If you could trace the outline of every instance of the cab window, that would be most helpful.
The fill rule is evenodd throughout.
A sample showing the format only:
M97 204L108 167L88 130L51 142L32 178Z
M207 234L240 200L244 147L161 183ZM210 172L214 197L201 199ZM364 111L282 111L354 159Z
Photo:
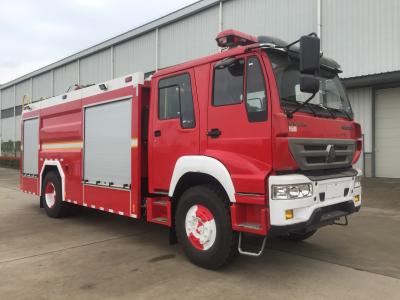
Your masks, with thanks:
M243 99L244 81L244 59L238 59L233 61L228 65L217 65L214 71L213 96L213 105L218 106L231 105L241 103Z
M246 108L248 116L248 120L251 122L259 122L267 120L267 102L266 95L265 82L262 70L261 65L257 57L250 57L247 59L246 70Z
M160 120L180 118L182 128L195 128L195 123L194 110L192 92L190 78L189 74L184 74L180 75L162 79L159 81L158 116Z

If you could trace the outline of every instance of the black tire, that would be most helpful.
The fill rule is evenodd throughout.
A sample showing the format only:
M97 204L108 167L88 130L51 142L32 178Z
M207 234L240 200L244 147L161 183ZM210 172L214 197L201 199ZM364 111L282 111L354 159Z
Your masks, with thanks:
M52 172L47 173L43 181L42 188L42 198L41 200L46 212L49 217L55 218L59 218L63 217L67 215L69 210L69 206L68 203L62 201L62 194L61 179L57 173L52 171ZM46 201L46 188L51 185L55 192L54 203L53 205L49 205L48 201Z
M318 230L314 230L304 233L291 233L287 235L279 237L286 240L294 241L295 242L299 242L305 240L314 235L317 231Z
M233 260L237 254L238 237L237 233L232 230L230 214L229 200L225 194L219 189L211 185L200 185L191 188L184 192L178 202L175 216L176 220L175 225L178 241L182 246L184 252L191 262L201 267L214 270L219 268ZM186 217L189 211L195 205L200 205L208 209L215 221L216 234L215 239L209 249L205 250L200 250L195 247L186 232L186 227L185 223Z

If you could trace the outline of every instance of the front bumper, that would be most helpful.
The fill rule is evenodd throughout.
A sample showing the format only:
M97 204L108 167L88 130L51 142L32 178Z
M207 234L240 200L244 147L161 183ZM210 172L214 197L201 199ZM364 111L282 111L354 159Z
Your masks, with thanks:
M269 200L270 222L271 226L269 235L281 235L292 232L305 232L310 231L325 225L331 224L337 219L355 212L359 211L361 204L361 187L355 187L355 176L334 178L322 180L312 180L304 175L298 174L271 176L269 179L270 202ZM288 200L276 200L272 199L271 191L273 185L291 184L301 184L310 182L313 186L313 195L305 198ZM292 210L293 217L289 219L286 218L286 211ZM358 172L359 176L362 173Z
M327 225L331 225L339 218L351 214L360 210L360 206L355 206L353 201L348 201L333 205L317 208L315 209L308 221L289 225L277 226L271 226L269 232L270 237L278 236L282 236L293 232L300 233L305 233Z

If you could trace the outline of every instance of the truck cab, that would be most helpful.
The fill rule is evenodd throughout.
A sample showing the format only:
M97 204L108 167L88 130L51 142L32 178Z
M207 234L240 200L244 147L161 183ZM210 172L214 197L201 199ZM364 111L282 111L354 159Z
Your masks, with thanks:
M321 56L319 49L319 39L311 35L299 40L300 48L277 39L263 36L258 38L232 30L219 33L216 41L225 50L217 54L156 72L151 81L149 137L149 192L154 195L165 195L172 199L173 214L178 214L175 218L179 241L189 237L189 242L183 242L189 257L197 264L208 265L198 252L203 250L205 258L217 240L216 236L222 225L208 220L216 218L206 203L193 201L192 206L181 209L187 193L196 186L193 197L198 199L205 198L216 190L221 192L213 194L229 207L227 215L232 227L229 231L233 237L239 234L239 252L251 255L259 255L263 249L266 237L282 236L294 240L302 240L312 235L321 226L337 223L339 219L359 210L361 203L360 171L351 166L358 160L361 150L361 130L359 124L354 122L351 107L339 78L340 67L335 61ZM244 232L262 237L263 243L259 252L248 252L241 246L241 236ZM221 235L231 235L225 232Z

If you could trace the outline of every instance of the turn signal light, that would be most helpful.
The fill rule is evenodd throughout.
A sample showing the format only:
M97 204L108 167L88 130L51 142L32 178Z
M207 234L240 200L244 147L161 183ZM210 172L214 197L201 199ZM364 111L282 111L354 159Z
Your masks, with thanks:
M355 195L354 198L354 202L357 203L360 201L360 196L359 195Z
M293 219L294 215L293 211L291 208L290 210L286 210L285 212L285 216L286 220Z

